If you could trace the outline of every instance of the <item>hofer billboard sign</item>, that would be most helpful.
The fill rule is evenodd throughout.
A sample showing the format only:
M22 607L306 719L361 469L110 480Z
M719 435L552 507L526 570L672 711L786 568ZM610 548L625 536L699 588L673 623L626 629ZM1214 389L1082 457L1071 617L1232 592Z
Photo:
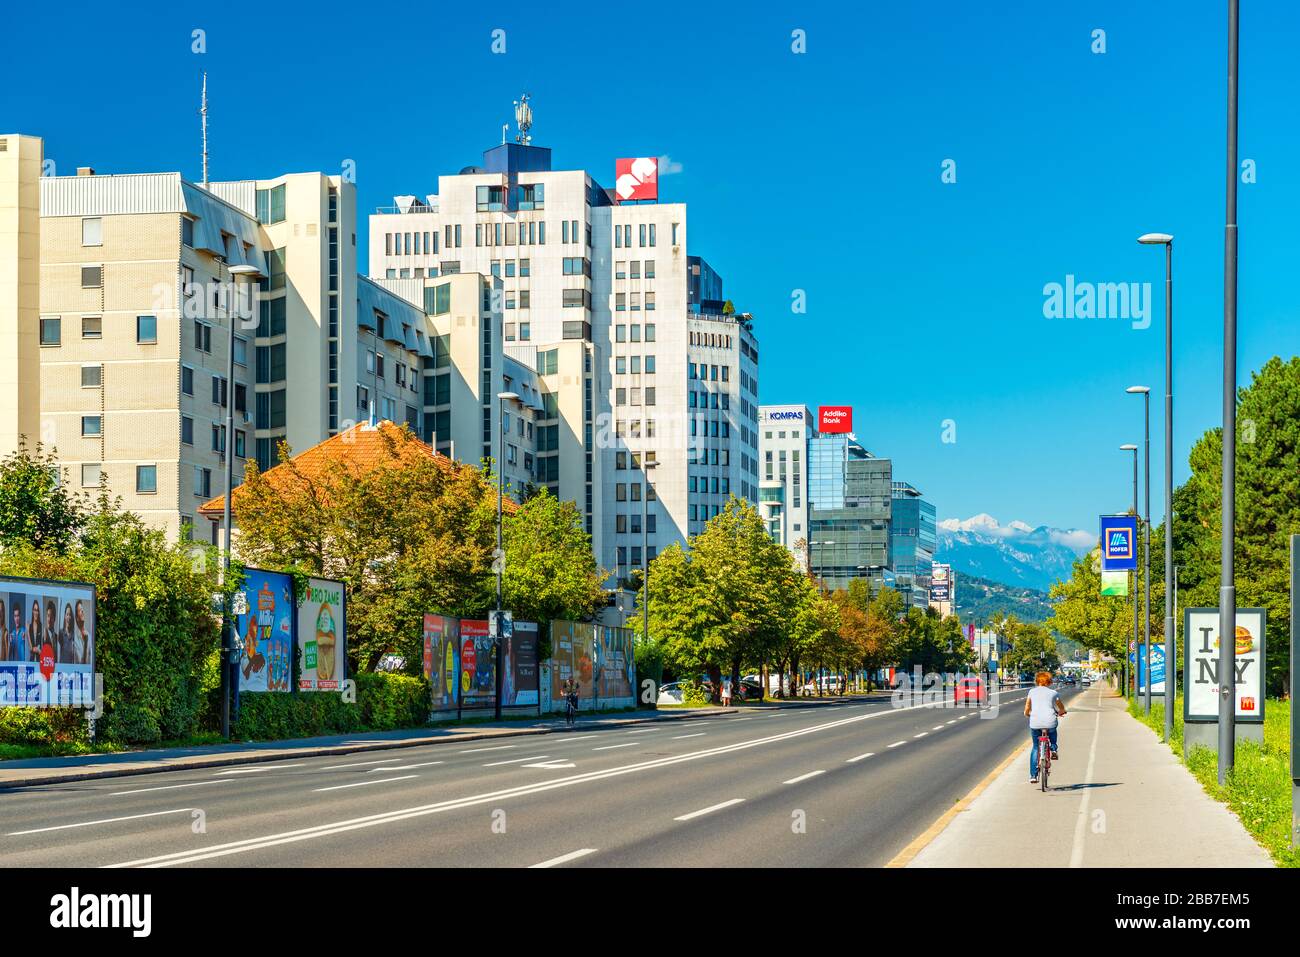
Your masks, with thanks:
M848 406L819 406L818 421L818 428L820 432L833 434L848 433L852 432L852 408Z

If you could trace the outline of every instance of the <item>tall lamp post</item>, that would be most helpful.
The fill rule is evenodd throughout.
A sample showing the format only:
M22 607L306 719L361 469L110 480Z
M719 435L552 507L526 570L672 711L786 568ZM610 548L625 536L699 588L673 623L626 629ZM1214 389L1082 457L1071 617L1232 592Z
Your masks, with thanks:
M1133 455L1133 499L1132 510L1135 516L1140 516L1138 510L1138 446L1134 444L1126 444L1119 447L1123 451L1131 451ZM1137 659L1137 645L1139 634L1139 608L1137 590L1137 573L1135 569L1134 576L1133 603L1134 609L1133 630L1134 660L1134 673L1136 673ZM1128 680L1126 676L1125 683L1125 696L1129 693ZM1128 657L1127 652L1123 658L1127 665ZM1136 675L1133 682L1136 689Z
M1165 285L1166 299L1164 429L1164 483L1165 505L1164 561L1166 590L1165 603L1165 652L1166 664L1164 738L1166 742L1172 740L1177 676L1175 607L1170 603L1170 587L1175 575L1173 567L1173 401L1172 328L1172 234L1148 233L1138 238L1139 243L1149 245L1163 245L1165 249L1166 279Z
M230 571L232 543L232 516L235 389L234 385L235 329L235 316L231 307L238 276L250 277L260 272L253 265L237 264L226 269L234 284L227 291L226 317L227 321L226 406L224 445L224 466L225 490L223 508L223 549L221 582L223 590L222 648L220 673L222 706L221 711L222 737L230 738L231 702L235 661L231 661L234 649L231 639L231 612L227 587Z
M1150 436L1150 388L1143 386L1131 386L1126 391L1130 394L1141 394L1144 398L1145 420L1144 454L1145 462L1144 469L1145 511L1143 519L1145 542L1143 637L1146 681L1143 697L1144 713L1149 713L1151 705L1151 687L1152 683L1150 633ZM1168 683L1168 664L1166 664L1166 683Z
M521 398L516 392L505 391L498 393L498 460L497 465L498 487L496 553L494 557L496 593L495 628L495 697L494 718L499 721L502 716L502 705L504 657L503 653L502 588L505 559L503 548L503 504L505 485L504 473L505 455L505 429L504 408L505 402L518 402Z
M1237 382L1237 230L1238 42L1239 0L1228 0L1228 21L1227 161L1224 284L1224 330L1221 483L1221 570L1219 612L1219 648L1218 673L1220 694L1218 714L1218 783L1223 786L1235 762L1235 592L1234 563L1235 527L1235 465Z

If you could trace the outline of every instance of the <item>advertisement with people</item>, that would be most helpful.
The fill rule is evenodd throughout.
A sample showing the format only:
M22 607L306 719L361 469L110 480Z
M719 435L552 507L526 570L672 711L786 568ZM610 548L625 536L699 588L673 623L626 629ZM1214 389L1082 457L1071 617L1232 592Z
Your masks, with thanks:
M513 634L505 649L507 656L503 673L505 684L503 691L503 706L536 706L539 702L538 628L536 622L514 621Z
M488 621L461 619L459 634L462 708L495 707L495 648Z
M431 686L431 710L455 710L457 706L458 692L459 657L458 653L459 619L434 614L425 614L423 620L424 658L424 674Z
M89 707L94 705L95 638L97 626L94 586L81 583L0 577L0 706Z
M624 628L597 626L597 669L596 692L601 702L609 699L632 698L635 681L635 663L632 642L632 630Z
M242 643L238 667L238 691L243 692L290 691L293 645L293 620L295 609L292 578L284 574L248 568L242 588L236 593L234 624L236 641Z
M343 583L327 579L308 578L303 593L298 596L297 615L299 655L299 679L298 686L300 691L338 691L346 674L346 639L345 588Z

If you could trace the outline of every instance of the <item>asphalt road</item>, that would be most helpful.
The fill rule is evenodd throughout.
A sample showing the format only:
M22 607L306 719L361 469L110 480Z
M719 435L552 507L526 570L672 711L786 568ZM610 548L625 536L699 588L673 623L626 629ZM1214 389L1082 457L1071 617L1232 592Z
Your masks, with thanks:
M914 704L899 709L882 700L798 709L748 709L746 713L634 727L273 762L246 767L150 774L11 790L0 793L0 857L9 867L28 866L876 866L884 864L977 784L1015 746L1027 740L1022 689L1000 693L995 709ZM1070 760L1068 722L1062 729L1062 759Z

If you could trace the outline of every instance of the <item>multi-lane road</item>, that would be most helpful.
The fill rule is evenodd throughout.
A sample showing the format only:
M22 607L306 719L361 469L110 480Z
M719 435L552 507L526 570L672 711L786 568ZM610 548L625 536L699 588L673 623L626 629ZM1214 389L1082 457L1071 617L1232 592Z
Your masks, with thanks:
M740 714L457 744L443 744L207 770L167 772L0 791L0 858L11 866L797 866L884 865L966 794L1026 737L1021 689L1000 692L994 709L927 705L895 706L885 699L802 708L747 708ZM1058 773L1070 774L1068 737Z

